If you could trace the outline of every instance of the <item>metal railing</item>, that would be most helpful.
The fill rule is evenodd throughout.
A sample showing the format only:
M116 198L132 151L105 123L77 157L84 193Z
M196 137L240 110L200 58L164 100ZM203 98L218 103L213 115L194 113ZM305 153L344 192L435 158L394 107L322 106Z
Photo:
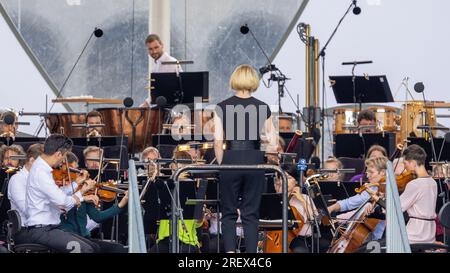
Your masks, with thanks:
M128 191L129 196L128 211L128 235L129 253L145 253L147 252L144 229L140 198L137 182L137 176L135 164L134 160L129 160L129 187Z

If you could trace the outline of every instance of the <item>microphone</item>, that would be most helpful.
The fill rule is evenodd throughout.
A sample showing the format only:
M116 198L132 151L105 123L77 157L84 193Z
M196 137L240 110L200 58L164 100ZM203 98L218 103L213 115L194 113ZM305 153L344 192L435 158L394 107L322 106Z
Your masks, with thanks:
M158 98L157 96L155 103L157 104L158 108L162 108L166 106L167 102L167 99L163 96L159 96Z
M249 30L250 30L247 24L243 25L240 27L240 32L245 35L248 34Z
M98 38L103 36L103 32L102 29L98 28L95 28L94 33L94 35Z
M128 108L132 107L132 106L134 103L133 99L130 97L126 97L123 101L124 106Z
M57 94L56 93L56 98L60 98L65 87L77 65L79 61L83 55L91 40L94 35L98 38L102 36L103 35L103 31L99 28L95 28L93 32L92 31L88 39L69 72L67 76L64 80ZM44 128L45 122L43 118L40 124L35 133L35 136L38 136L43 128ZM48 113L51 112L55 104L55 100L49 109Z
M319 157L315 156L313 156L312 158L311 156L310 162L313 170L316 170L320 169L321 161Z
M417 82L414 86L414 90L418 93L423 93L424 91L424 87L425 89L423 82Z
M353 0L353 4L354 6L353 10L353 14L358 15L361 13L361 8L357 6L357 1L355 0Z
M15 114L11 112L7 112L4 114L3 121L4 123L8 125L10 125L14 124L14 123L16 119Z
M255 41L257 45L267 60L270 67L271 64L271 60L270 59L262 47L258 40L255 36L251 30L248 26L248 24L245 24L240 27L240 32L244 35L250 33L251 35Z

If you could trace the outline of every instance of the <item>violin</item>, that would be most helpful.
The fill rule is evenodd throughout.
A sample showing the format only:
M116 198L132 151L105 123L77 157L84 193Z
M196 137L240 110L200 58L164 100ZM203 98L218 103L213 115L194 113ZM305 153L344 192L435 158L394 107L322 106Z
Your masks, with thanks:
M117 182L115 181L109 181L107 182L101 182L96 184L95 194L99 196L99 199L104 202L111 202L115 200L117 196L117 194L125 194L126 191L118 188L117 186Z
M406 171L401 174L396 176L396 184L400 195L405 189L407 184L411 181L417 178L417 175L411 172ZM382 177L384 178L381 178L378 191L382 193L385 193L386 189L386 177Z
M64 164L58 168L54 168L52 172L53 176L53 180L54 179L57 186L61 187L72 181L76 180L77 176L77 174L81 173L81 171L77 169L71 168Z

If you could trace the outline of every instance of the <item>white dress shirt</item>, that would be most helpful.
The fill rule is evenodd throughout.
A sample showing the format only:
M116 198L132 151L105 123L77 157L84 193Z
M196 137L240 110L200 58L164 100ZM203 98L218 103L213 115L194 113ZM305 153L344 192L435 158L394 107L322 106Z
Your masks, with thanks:
M152 70L152 73L176 73L177 71L177 66L178 66L178 72L182 72L181 66L175 65L170 65L162 64L162 62L174 62L178 60L167 53L165 51L161 56L160 58L155 61L154 62Z
M26 226L43 225L58 225L60 222L60 215L62 210L69 211L76 203L75 199L71 196L66 195L55 183L52 174L52 168L40 156L32 165L27 182L26 203L26 208L28 215ZM75 195L83 202L83 198L81 192L77 192Z
M27 180L29 174L28 170L24 167L17 173L12 176L9 181L8 188L8 197L10 201L12 210L16 210L20 215L22 225L25 225L27 217L25 205L26 194Z
M183 71L180 65L170 65L162 64L162 62L173 62L177 61L177 59L169 55L168 53L164 52L159 59L155 60L153 64L152 73L172 73L183 72ZM151 104L150 99L152 98L148 98L145 100L149 105Z

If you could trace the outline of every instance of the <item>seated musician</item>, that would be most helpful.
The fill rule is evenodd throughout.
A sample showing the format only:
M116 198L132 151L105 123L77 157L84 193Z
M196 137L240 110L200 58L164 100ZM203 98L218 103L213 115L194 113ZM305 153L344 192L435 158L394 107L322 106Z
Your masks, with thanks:
M328 211L331 213L336 212L346 212L351 211L358 208L368 202L371 198L371 194L366 191L361 192L363 193L358 194L346 199L337 201L336 203L328 207ZM386 176L386 166L388 159L385 157L378 157L374 158L370 158L365 161L366 168L366 172L368 179L370 183L375 183L379 182L382 178ZM372 234L372 238L376 240L381 239L384 231L384 221L379 223ZM377 191L378 187L374 186L369 188L372 191Z
M8 168L8 167L17 168L22 165L22 160L14 159L11 158L11 156L17 156L21 155L24 156L25 154L24 150L23 150L22 146L14 144L10 146L8 146L4 145L0 150L0 157L2 162L2 166Z
M18 131L17 116L14 112L10 111L4 111L0 116L0 137L11 137L11 138L15 137ZM11 123L13 124L9 124L8 120L13 122Z
M197 234L197 229L201 227L203 223L203 218L201 219L189 219L179 220L179 230L178 237L180 241L180 253L198 253L200 245ZM169 253L170 237L170 221L166 219L161 219L159 225L157 243L148 251L154 253ZM177 151L174 155L174 159L180 160L184 159L188 160L192 160L190 154L185 151ZM187 165L190 163L171 163L171 167L174 171ZM186 178L186 176L181 175L180 178Z
M358 123L358 126L362 126L362 127L366 126L369 128L361 128L361 132L364 133L374 133L376 132L376 128L377 122L375 113L371 110L362 110L358 115L357 119Z
M190 141L185 144L189 146L189 147L187 151L191 157L194 162L195 162L202 159L202 156L198 142L192 141Z
M344 167L343 166L342 162L338 159L334 157L329 157L324 163L324 169L333 170L341 169ZM333 173L329 173L328 176L325 181L343 181L344 179L345 174L344 173L340 173L334 172Z
M53 134L46 139L44 146L44 153L35 160L30 170L27 182L26 200L25 201L27 214L26 227L27 231L23 238L26 243L35 243L47 246L54 250L61 252L74 252L91 253L97 251L98 247L94 244L81 236L59 229L61 213L70 210L75 206L79 206L84 200L83 195L87 192L95 187L95 181L87 179L79 191L69 196L64 193L56 184L52 174L52 168L60 165L65 158L67 152L71 150L73 144L71 140L63 135Z
M414 172L418 177L408 183L404 191L400 196L401 209L409 214L409 220L406 227L408 237L411 244L422 243L435 243L436 226L435 221L436 214L437 186L436 182L428 173L425 167L425 162L427 155L424 149L417 145L409 145L403 153L405 169L410 172Z
M150 146L150 147L145 148L141 155L141 160L149 163L145 165L146 172L149 178L151 178L157 175L156 172L157 165L154 161L160 158L160 154L158 149L154 147Z
M102 124L102 116L100 112L93 110L87 114L86 121L87 125L91 125L89 126L95 125ZM94 137L97 136L102 136L103 134L103 128L101 127L90 127L86 129L87 135L88 136Z
M293 132L293 122L292 117L288 116L279 116L278 119L278 128L279 132Z
M99 246L99 252L104 253L126 253L127 251L121 244L99 240L93 239L91 237L90 228L95 227L97 223L103 222L119 214L124 211L124 207L128 204L128 191L120 202L107 209L102 211L97 208L100 202L97 195L90 194L84 196L84 202L81 202L80 207L75 207L70 210L64 215L61 216L61 223L59 229L79 235L93 242ZM71 168L78 168L78 159L75 154L68 152L67 161ZM73 180L72 183L71 188L76 190L80 184Z
M100 159L102 155L103 151L104 150L100 148L95 146L89 146L83 150L83 154L85 161L85 167L88 169L93 169L91 170L99 169L100 165Z
M277 145L273 145L267 144L265 149L266 153L269 153L266 155L267 161L267 163L270 164L279 165L281 162L281 157L279 154L284 152L284 147L287 145L282 137L277 135L276 137L278 141L277 140ZM278 153L278 155L273 154Z
M313 232L313 228L310 222L314 219L314 215L317 215L317 212L313 202L309 196L305 194L301 193L300 187L299 187L295 178L290 175L286 173L288 180L288 186L289 202L290 206L295 207L300 214L303 219L296 219L303 221L303 225L296 238L291 241L289 247L293 252L298 253L309 253L311 245L311 237ZM274 186L277 193L282 193L282 179L279 177L276 178Z
M25 226L27 213L25 203L26 195L27 181L31 167L34 161L42 154L44 150L44 146L41 144L33 144L28 148L26 156L26 163L22 169L11 177L8 186L8 197L10 201L12 210L16 210L19 214L21 218L21 224ZM22 230L19 234L15 235L15 241L19 242L24 240L20 238L23 233Z
M379 145L372 145L369 149L366 156L366 159L380 157L387 157L387 152L385 148ZM350 180L352 182L358 182L365 181L366 179L364 175L366 175L364 173L353 176Z

